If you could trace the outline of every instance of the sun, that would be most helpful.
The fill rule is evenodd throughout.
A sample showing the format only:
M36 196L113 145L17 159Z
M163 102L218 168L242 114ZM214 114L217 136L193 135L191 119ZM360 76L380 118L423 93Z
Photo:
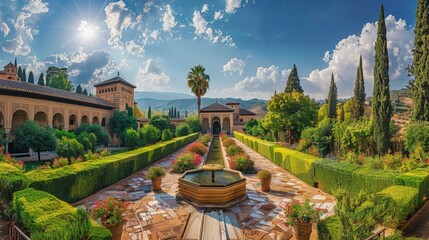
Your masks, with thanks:
M99 28L90 24L86 21L82 19L78 28L79 33L81 38L86 41L90 41L94 40L97 36Z

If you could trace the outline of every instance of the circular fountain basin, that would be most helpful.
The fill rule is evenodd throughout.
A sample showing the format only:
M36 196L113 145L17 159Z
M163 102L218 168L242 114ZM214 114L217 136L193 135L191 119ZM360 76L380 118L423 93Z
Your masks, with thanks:
M178 185L179 183L177 197L180 198L197 207L216 208L227 208L236 204L246 198L246 180L240 172L225 168L221 170L208 170L201 169L186 171L179 179ZM213 183L212 181L212 177L213 171L215 175Z

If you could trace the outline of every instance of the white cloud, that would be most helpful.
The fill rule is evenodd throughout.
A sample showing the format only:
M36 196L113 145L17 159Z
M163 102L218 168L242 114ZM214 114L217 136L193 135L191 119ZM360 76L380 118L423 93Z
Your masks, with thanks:
M240 8L240 5L242 0L226 0L226 3L225 12L230 14L235 12L236 10L236 9Z
M138 44L133 40L126 42L126 51L129 53L133 55L141 55L144 51L144 46Z
M0 29L3 33L4 35L5 38L9 33L10 31L10 29L6 23L4 21L2 24L1 22Z
M162 17L163 23L163 30L167 32L169 31L176 26L177 22L175 22L175 17L174 17L172 9L170 5L168 5L167 4L165 13L163 15L163 19Z
M115 48L121 48L124 46L121 42L122 34L123 31L129 28L133 28L139 21L134 21L135 15L132 11L127 8L124 2L121 0L117 2L112 2L108 4L105 8L106 17L105 22L110 31L110 38L108 41L109 45L113 46Z
M150 35L155 41L157 40L159 35L159 31L157 30L155 30L151 32Z
M46 13L49 11L48 4L49 3L45 3L41 1L43 0L30 0L30 2L23 7L23 9L31 14L37 14Z
M46 66L45 62L43 61L39 61L37 57L38 56L28 56L23 64L19 64L24 68L25 68L27 73L28 73L31 71L32 71L34 75L35 80L36 82L38 78L40 73L41 73L45 70Z
M206 13L207 12L209 8L208 9L208 4L204 4L201 11L202 13Z
M156 91L169 90L170 88L170 76L163 71L154 59L149 59L143 63L143 67L139 69L135 81L138 91L151 91L158 90Z
M3 50L3 51L16 55L22 55L24 56L28 54L31 50L29 46L25 43L21 35L18 35L17 37L12 40L7 40L2 43L1 46Z
M195 33L196 35L200 35L206 32L207 25L207 21L202 17L199 11L194 11L193 16L193 20L192 18L194 29L195 27Z
M223 72L230 72L232 75L232 72L237 72L241 75L243 73L245 65L246 65L244 61L241 59L235 58L233 58L227 62L223 67Z
M324 99L327 95L331 73L334 73L338 89L339 97L344 98L352 96L354 83L356 76L356 71L359 60L359 55L362 55L363 61L363 69L367 96L372 95L373 79L374 51L374 46L377 33L377 27L376 23L368 23L363 26L362 32L358 35L352 35L338 42L330 57L327 68L314 70L307 76L311 84L317 86L322 91L307 91L317 99ZM414 36L413 29L407 27L405 20L397 19L393 16L389 15L386 20L389 60L389 72L391 89L403 88L408 79L406 69L407 65L412 62L412 53ZM308 90L303 85L304 91Z
M323 62L328 63L329 62L331 58L330 53L329 51L326 51L322 60Z
M223 15L221 11L215 11L214 17L214 21L219 20L223 18Z
M154 1L156 0L150 0L146 2L144 6L144 10L143 8L144 13L148 13L151 9L154 4Z
M210 26L209 28L207 22L204 18L199 11L194 11L193 15L192 24L192 25L195 29L194 33L196 35L194 39L196 39L199 37L208 40L213 43L221 42L228 46L233 47L235 47L235 43L234 43L232 38L230 35L224 36L221 30L217 29L213 30Z

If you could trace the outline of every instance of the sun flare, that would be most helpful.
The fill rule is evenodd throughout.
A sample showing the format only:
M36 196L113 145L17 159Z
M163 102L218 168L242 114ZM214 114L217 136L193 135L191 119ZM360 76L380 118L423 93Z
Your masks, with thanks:
M78 30L80 33L80 37L81 35L82 39L88 41L88 40L92 40L97 37L98 27L94 26L93 26L86 21L85 20L81 20L80 27L79 25Z

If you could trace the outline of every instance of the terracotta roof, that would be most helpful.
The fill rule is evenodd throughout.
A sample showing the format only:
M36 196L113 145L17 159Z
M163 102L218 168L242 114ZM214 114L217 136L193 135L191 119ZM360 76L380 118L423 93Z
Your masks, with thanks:
M112 78L102 82L95 84L94 87L98 87L107 85L117 83L122 83L129 86L133 88L135 88L137 87L132 84L128 82L122 78L118 76L113 78Z
M257 114L249 110L240 108L239 111L240 115L255 115Z
M4 67L4 68L8 67L12 67L16 68L16 66L10 62L11 63L9 63L5 66Z
M0 80L0 95L17 96L52 101L68 103L106 109L113 109L114 105L104 100L97 98L71 92L57 89L45 86L38 85L24 82L8 80Z
M229 107L226 106L218 103L214 103L212 104L201 109L200 108L200 112L233 112L234 110Z
M230 102L226 103L226 105L240 105L240 103L238 102Z

